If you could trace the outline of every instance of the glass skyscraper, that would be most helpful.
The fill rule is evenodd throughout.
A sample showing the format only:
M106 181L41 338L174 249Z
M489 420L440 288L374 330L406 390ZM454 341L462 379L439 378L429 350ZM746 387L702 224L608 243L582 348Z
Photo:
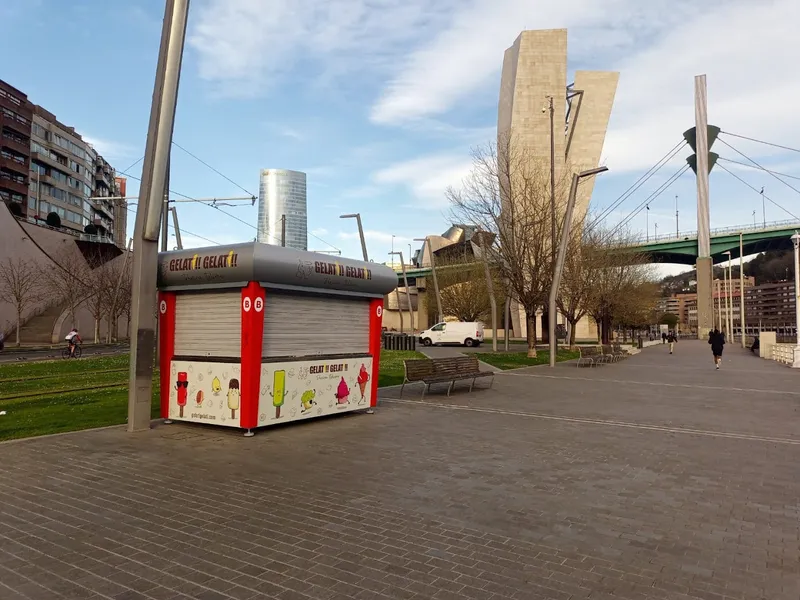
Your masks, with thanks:
M263 243L281 245L282 217L285 216L286 226L286 235L285 246L301 250L307 250L307 212L306 173L281 169L263 169L260 174L258 224L257 241Z

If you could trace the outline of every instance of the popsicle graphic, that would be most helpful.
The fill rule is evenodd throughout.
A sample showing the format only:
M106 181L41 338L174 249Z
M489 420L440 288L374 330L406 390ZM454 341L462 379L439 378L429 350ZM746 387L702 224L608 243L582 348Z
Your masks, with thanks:
M179 407L179 414L180 418L184 418L184 407L186 406L188 394L188 376L187 372L178 372L176 385L177 395L177 403Z
M361 395L361 404L365 399L365 392L366 386L369 380L370 380L370 376L364 364L362 364L359 373L357 380L359 387Z
M227 398L228 407L231 411L231 418L235 420L236 418L236 412L239 408L240 404L240 392L238 379L232 378L229 383L229 388Z
M285 388L286 378L286 374L285 370L279 370L274 372L273 387L273 391L270 393L273 398L273 405L276 409L275 416L276 420L280 418L281 407L283 406L285 397L289 393Z

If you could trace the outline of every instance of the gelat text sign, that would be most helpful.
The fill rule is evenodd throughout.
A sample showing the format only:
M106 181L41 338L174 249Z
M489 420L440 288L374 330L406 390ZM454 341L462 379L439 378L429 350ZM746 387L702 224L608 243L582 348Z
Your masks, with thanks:
M237 267L238 263L238 253L231 251L225 254L208 255L202 256L196 253L193 257L171 259L167 264L167 272L176 272L196 270L210 270L232 268Z

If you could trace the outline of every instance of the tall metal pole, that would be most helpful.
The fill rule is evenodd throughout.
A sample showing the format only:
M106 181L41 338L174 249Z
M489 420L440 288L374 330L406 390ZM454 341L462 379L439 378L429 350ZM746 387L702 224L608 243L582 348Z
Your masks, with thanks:
M713 325L713 297L711 290L713 275L713 262L711 257L710 242L709 176L709 156L707 106L707 84L705 75L697 75L694 80L696 152L697 214L698 246L696 267L697 271L698 317L698 339L704 339Z
M411 332L414 333L414 324L413 309L411 301L410 286L409 288L407 274L403 255L401 250L396 252L391 253L395 255L399 255L401 261L401 265L406 293L407 298L409 315ZM399 294L398 299L399 301ZM399 304L398 307L399 310Z
M556 302L563 270L564 261L571 229L571 225L578 184L581 178L590 176L607 171L607 166L597 168L573 174L564 220L562 227L561 238L556 261L554 267L553 280L551 286L549 298L549 310L551 315L556 315ZM548 322L549 332L549 359L550 367L555 367L556 362L557 344L555 332L555 318Z
M174 122L189 6L189 0L167 0L158 59L143 168L140 198L135 227L136 248L133 259L132 327L135 334L131 340L128 415L128 431L132 432L149 429L152 399L152 386L156 332L156 306L159 229Z
M795 317L796 345L794 349L794 353L793 368L800 368L800 235L796 231L791 239L793 243L794 251L794 281L795 287L794 291L795 301Z
M494 288L489 263L488 233L487 233L481 246L481 250L483 258L487 288L489 294L491 313L493 337L492 338L492 348L493 352L497 352L497 310L496 299L494 293Z
M504 350L509 352L509 348L510 340L509 342L510 330L510 315L511 297L507 294L505 299L504 314Z
M650 204L646 205L646 242L649 242L649 205Z
M35 213L34 218L38 218L40 210L41 204L41 197L40 174L40 168L37 164L37 195L35 209Z
M281 246L284 247L286 246L286 216L282 214L281 219Z
M359 234L362 250L363 260L366 262L369 262L368 255L362 223L360 214L356 214L356 217Z
M425 255L425 250L427 249L430 262L432 279L433 279L434 289L436 299L437 307L436 323L442 322L444 318L443 315L440 292L438 284L438 279L435 264L435 260L429 236L425 238L415 238L415 241L423 241L423 258Z
M746 346L746 332L745 309L745 294L743 268L743 232L740 232L739 237L739 241L740 259L739 263L740 271L740 322L741 344L744 349Z
M766 228L765 204L764 188L763 186L762 186L760 194L761 194L762 200L762 209L763 227Z
M676 210L675 214L676 218L676 238L680 237L679 230L679 220L678 199L678 195L676 195L675 198L675 202Z
M181 250L183 249L181 236L178 219L176 206L170 209L172 216L176 239L176 244L178 249Z
M552 96L549 96L550 138L550 201L551 223L551 259L554 264L556 257L556 218L555 195L555 148L554 125L554 100Z

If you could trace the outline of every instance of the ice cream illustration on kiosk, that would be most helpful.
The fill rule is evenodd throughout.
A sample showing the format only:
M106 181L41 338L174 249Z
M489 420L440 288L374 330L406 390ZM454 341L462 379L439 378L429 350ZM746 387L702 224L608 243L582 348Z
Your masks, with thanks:
M336 391L335 396L339 405L350 403L348 399L350 392L349 388L343 377L342 377Z
M239 408L240 404L240 392L238 379L232 378L229 383L229 388L227 396L227 401L228 407L231 411L231 418L235 420L236 418L236 412Z
M177 395L177 403L179 407L179 414L180 418L184 418L184 407L186 406L188 393L188 381L186 372L178 372L176 385Z
M212 381L211 385L212 391L215 396L218 396L222 388L221 383L218 377L215 376Z
M288 393L285 386L286 380L286 372L283 370L279 370L274 372L273 387L273 391L269 393L273 399L273 405L276 409L275 414L275 419L280 419L281 406L283 406L285 397Z
M360 368L359 374L357 380L359 387L361 395L361 399L359 404L363 403L365 399L365 392L366 386L369 380L370 380L370 376L364 364L362 364Z
M315 398L316 394L315 390L307 390L302 394L301 399L301 406L302 404L301 414L311 410L312 407L315 403Z
M196 398L195 398L197 406L199 407L202 405L204 398L204 394L202 390L198 390L196 394Z

